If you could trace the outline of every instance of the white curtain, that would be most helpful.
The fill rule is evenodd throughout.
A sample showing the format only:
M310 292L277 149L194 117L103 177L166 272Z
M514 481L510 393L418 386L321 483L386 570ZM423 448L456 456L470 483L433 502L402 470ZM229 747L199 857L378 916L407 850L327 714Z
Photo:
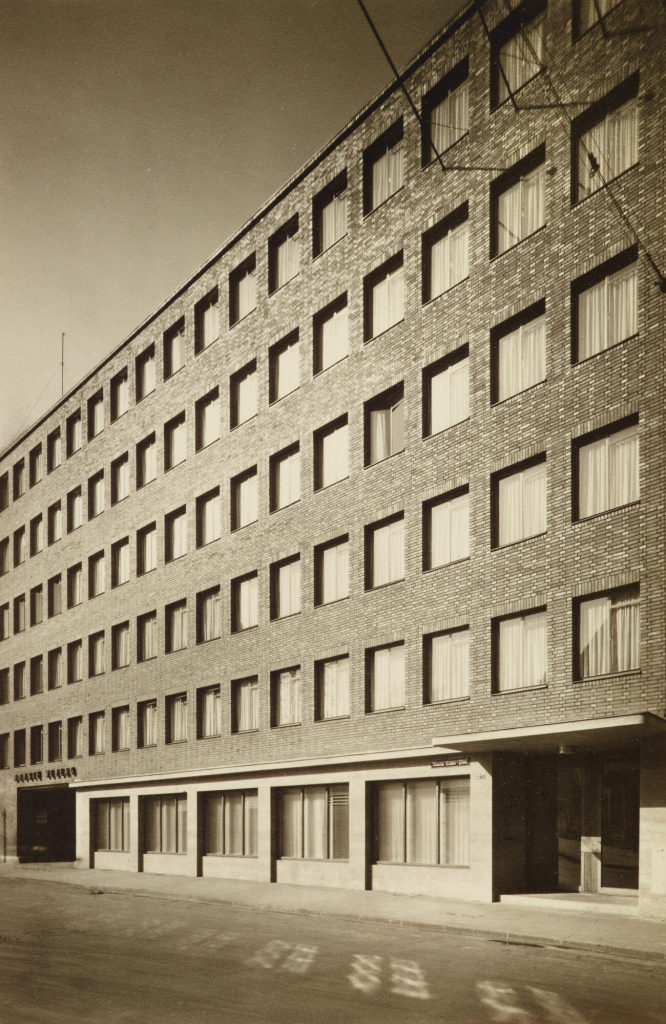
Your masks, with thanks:
M382 460L404 449L404 404L403 399L399 398L388 406L370 410L370 460L372 464Z
M545 317L540 317L520 326L500 338L498 344L498 374L499 380L498 397L500 401L529 388L545 379L546 371L545 330Z
M223 840L223 827L225 798L222 794L214 793L208 793L205 797L205 855L222 855L225 851Z
M295 340L279 351L275 363L275 396L276 400L290 393L299 387L300 378L299 341Z
M325 487L348 476L348 427L346 423L323 435L322 440L321 465L321 486Z
M157 534L156 529L151 529L142 534L141 541L143 548L142 554L143 558L142 568L144 573L156 568L157 548Z
M105 589L105 564L104 555L94 558L90 564L92 572L92 592L93 596L103 593Z
M62 510L60 502L52 508L51 521L51 537L53 541L59 540L62 535Z
M243 793L227 793L224 800L224 854L230 856L238 856L243 855Z
M545 29L545 13L540 15L509 39L500 49L499 58L504 74L499 74L498 93L500 102L508 98L509 90L513 93L538 73L543 63L544 57Z
M258 581L256 575L240 582L238 590L238 629L245 629L257 625L258 619Z
M440 781L440 864L465 865L469 864L470 810L470 787L469 778L444 780Z
M323 665L321 704L321 716L325 719L349 716L350 710L349 679L349 657L326 660Z
M281 794L280 807L281 811L280 820L280 853L282 857L299 858L303 856L302 837L302 803L303 797L301 789L284 789Z
M237 731L255 730L258 726L258 684L256 680L247 680L237 685L236 691Z
M71 757L81 757L83 752L83 737L82 722L80 718L69 720L69 751Z
M580 674L583 678L636 669L640 666L640 610L638 588L630 588L616 593L582 601L580 605Z
M279 672L277 681L276 717L278 725L295 724L301 722L301 675L299 667Z
M237 388L237 415L239 425L257 414L257 373L254 369L245 375L238 381Z
M501 620L499 632L499 689L502 691L540 685L546 682L547 632L547 624L546 613L537 613L524 616Z
M156 656L157 652L157 622L156 615L152 614L141 619L141 650L143 660L147 660Z
M638 161L638 106L635 98L608 113L602 121L581 135L579 143L578 174L578 200L599 189L604 183L616 177ZM599 170L594 169L597 164Z
M95 517L104 510L104 482L103 475L101 475L93 481L93 508L92 513Z
M130 718L128 709L123 709L118 713L117 724L117 743L119 749L129 749L130 745Z
M438 825L437 804L438 789L436 780L415 780L406 783L406 862L413 864L436 864L438 860Z
M157 724L156 720L157 716L156 705L153 703L143 704L142 711L142 738L144 746L152 746L156 744L157 740Z
M541 164L498 195L498 215L498 252L502 253L524 238L533 233L545 223L545 167Z
M239 529L257 520L257 474L255 472L239 481L236 488L236 521Z
M126 373L116 381L115 398L115 412L117 418L121 416L128 411L128 381Z
M282 508L300 499L300 453L296 451L279 461L277 468L277 508Z
M187 704L185 695L171 699L169 703L169 731L171 742L183 741L187 739Z
M170 628L171 650L176 651L187 647L187 609L185 604L181 604L172 608L170 614Z
M347 207L344 190L329 200L321 211L321 221L320 252L324 252L347 232Z
M68 446L70 454L72 454L81 448L82 440L82 424L80 414L77 414L68 420Z
M141 365L141 398L150 393L155 389L156 381L155 356L153 351L145 356Z
M92 405L92 433L94 437L103 430L104 424L104 410L103 399L94 399Z
M83 665L83 648L81 642L77 642L68 646L68 650L70 665L70 673L72 682L82 679Z
M171 558L175 559L185 554L187 550L187 522L186 513L184 512L171 518L170 522L171 536L172 541L171 546Z
M104 752L105 746L105 717L103 711L92 715L92 742L93 752L97 754Z
M596 284L580 293L578 297L578 359L583 360L624 340L637 332L637 266L632 265L606 277Z
M546 528L546 463L538 464L500 479L499 484L499 544L504 545L545 532Z
M442 153L452 145L469 130L468 82L464 81L431 110L430 117L430 135L432 144L438 153ZM429 159L433 158L431 152Z
M255 308L256 304L256 283L255 266L247 269L243 275L237 280L237 319L240 320Z
M388 524L378 527L373 531L372 568L372 587L378 587L403 578L404 574L404 519L398 519Z
M185 359L185 343L184 330L180 329L177 333L172 335L169 340L168 370L170 375L174 374L183 366Z
M129 460L126 456L122 462L118 464L117 493L117 500L121 500L125 498L129 495Z
M219 328L218 307L216 302L207 304L201 313L200 328L200 347L205 348L217 339L219 335Z
M371 305L372 309L372 336L377 336L402 319L404 314L403 291L403 267L399 266L388 273L375 283L372 289Z
M258 796L256 791L244 793L244 856L257 856L258 814Z
M277 245L275 252L275 287L279 288L293 278L299 271L300 250L298 237L296 232L287 237Z
M346 305L336 310L320 323L320 370L323 370L334 364L348 355L348 310Z
M373 711L404 706L404 648L402 644L375 650L373 657L373 668L371 682L371 707Z
M50 657L50 673L49 688L54 689L60 687L62 683L62 650L59 648L51 652Z
M221 603L219 589L211 593L206 594L202 602L200 627L201 631L201 639L204 642L217 638L221 635Z
M220 408L219 397L215 398L204 403L200 411L200 443L203 448L219 438L220 434Z
M466 221L447 232L444 236L433 243L430 252L430 287L429 298L433 299L454 285L468 276L468 222Z
M155 441L151 441L144 446L141 451L142 465L142 478L141 483L143 485L155 479L157 471L156 448Z
M429 698L431 703L469 696L469 630L466 629L431 637L430 691Z
M372 166L372 209L376 208L403 185L403 152L402 143L400 142L383 152L374 162Z
M322 554L322 603L326 604L347 597L349 593L348 569L349 563L349 545L347 541L324 548Z
M583 518L636 501L639 497L639 448L638 425L633 425L580 447L578 454L579 492L579 516Z
M82 495L80 489L79 489L71 494L71 528L76 529L82 525L82 507L83 509Z
M124 626L116 630L115 638L116 640L116 663L117 667L121 667L129 665L130 651L130 647L129 626Z
M201 514L202 520L200 524L201 535L203 544L207 544L219 538L221 534L221 507L219 493L211 496L203 503Z
M430 380L430 434L435 434L467 418L469 414L469 359L466 357L459 360L432 376Z
M221 706L220 689L218 687L205 690L202 712L203 735L207 737L213 736L221 734Z
M378 787L377 798L378 830L378 861L392 863L404 863L405 857L405 805L404 784L400 781L383 783Z
M430 515L430 569L447 564L469 556L469 494L465 493L457 497L431 506Z
M300 612L300 558L279 567L278 574L278 617L283 617Z
M62 457L61 438L60 431L59 429L51 435L50 442L50 465L53 470L61 464ZM127 398L125 396L125 411L127 407ZM125 395L127 396L127 386L125 387Z
M171 449L170 453L171 457L170 463L172 467L185 460L186 454L186 425L183 417L183 420L174 425L171 432Z
M44 538L43 519L41 515L34 521L33 547L36 552L43 550Z

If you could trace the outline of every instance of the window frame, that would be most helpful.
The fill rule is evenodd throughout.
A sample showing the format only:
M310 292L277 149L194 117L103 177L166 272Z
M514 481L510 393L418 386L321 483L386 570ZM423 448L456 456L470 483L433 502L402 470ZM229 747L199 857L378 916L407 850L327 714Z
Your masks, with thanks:
M490 335L491 381L491 405L498 405L535 388L547 380L547 336L546 299L542 298L526 307L519 312L491 328ZM506 395L501 398L501 355L500 351L503 340L520 331L521 358L521 371L522 367L523 329L536 324L543 320L543 377Z
M580 365L631 340L639 334L639 317L640 309L638 299L640 280L638 257L638 246L634 245L624 250L613 257L604 261L586 273L572 280L570 290L571 312L571 361L573 365ZM609 344L581 358L580 301L582 295L603 283L605 288L604 299L604 313L607 330L610 311L606 288L606 282L626 272L631 268L635 268L635 307L636 331Z
M495 550L507 548L545 535L548 529L548 476L547 453L543 452L513 464L491 474L491 548ZM543 466L545 503L543 509L544 529L535 533L523 533L512 539L502 541L501 504L500 490L503 481L512 478L523 477L522 487L524 488L524 474ZM522 530L526 529L524 522L525 505L524 501L521 508Z
M270 617L272 621L288 618L301 613L302 601L301 589L302 569L301 556L299 552L270 564ZM282 611L282 603L280 599L281 589L281 574L285 570L289 570L289 584L290 602L288 606L288 610ZM295 598L291 591L294 586L298 592Z
M271 514L293 506L301 500L302 490L300 455L300 442L296 441L269 456L270 510ZM298 465L298 495L280 504L280 480L281 468L295 456L297 457Z
M498 175L490 183L490 259L495 260L511 251L544 228L547 224L546 205L546 145L545 141ZM499 211L501 199L517 187L521 189L520 209L521 213L520 236L503 248L500 248L500 230ZM522 183L540 175L541 179L543 210L543 220L529 231L529 225L523 227L522 218L524 204L522 197Z
M544 69L544 61L537 56L537 59L542 66L522 81L513 89L508 82L508 77L500 68L502 51L505 46L538 19L542 19L544 25L542 44L545 57L545 46L547 5L546 0L522 0L496 27L490 34L491 53L490 58L490 110L494 111L506 103L511 101L522 89L540 75ZM506 97L500 94L506 89Z
M258 414L257 360L254 358L230 375L230 429L235 429L255 418ZM250 415L240 418L242 405L240 391L243 383L252 377L254 377L254 410Z
M331 203L335 203L347 191L347 172L345 167L322 189L312 199L312 221L313 227L312 250L312 256L315 260L330 249L348 233L348 213L347 204L345 198L345 221L344 230L325 246L324 241L324 211Z
M270 671L270 696L271 728L287 728L301 725L303 717L303 682L301 666L296 665L285 668ZM282 718L283 703L282 698L282 682L287 682L287 689L294 692L288 694L287 707L287 717ZM284 678L288 676L288 680Z
M238 265L229 273L229 325L230 329L243 320L257 308L257 285L256 252L252 252ZM254 277L254 302L249 308L243 309L241 301L241 282L249 276Z
M641 437L639 416L637 413L622 418L593 431L573 438L571 445L571 475L572 521L576 523L582 523L617 510L630 507L639 503L641 499L640 486L640 441ZM582 449L596 445L628 430L635 430L637 452L636 457L636 471L638 475L638 491L637 496L628 502L601 508L587 515L582 515L581 508L580 454Z
M349 556L350 546L349 534L344 534L315 546L314 553L315 568L314 589L314 601L315 607L323 607L348 599L350 592ZM346 549L347 561L346 573L347 585L347 592L328 601L324 601L325 587L325 562L326 552L339 549L343 547Z
M468 126L456 138L441 150L437 150L431 135L432 125L432 115L436 108L465 85L469 83L469 57L467 55L454 66L433 86L421 96L421 164L422 168L429 166L469 133L469 119ZM448 125L449 130L454 130L457 126Z
M345 291L313 315L313 376L317 376L346 359L349 355L348 303L348 293ZM345 310L345 318L346 352L331 362L324 362L324 326Z
M642 634L644 626L641 613L641 588L639 582L610 588L573 598L573 639L572 652L573 656L572 677L574 682L579 683L616 676L641 673L641 652ZM618 653L617 644L613 645L613 640L617 641L617 632L610 616L607 627L609 634L609 648L607 654L611 662L610 671L585 674L583 664L581 608L587 604L601 599L607 599L611 602L609 606L610 612L617 607L633 605L638 609L637 633L635 640L638 650L638 664L625 668L617 668ZM617 604L613 605L613 599L618 600Z
M363 336L365 344L379 337L405 320L404 259L402 250L400 250L365 276L363 282L363 293L364 325ZM389 281L397 275L399 277L401 315L376 331L375 326L376 315L375 310L375 289L384 281ZM387 306L387 321L390 317L390 302Z
M300 345L299 328L295 328L269 347L268 355L269 371L269 405L273 405L299 390L301 385L300 358ZM296 368L296 382L291 386L287 383L288 390L283 390L280 381L280 360L291 350L295 351L294 359Z
M433 302L470 277L469 240L470 223L469 216L469 202L465 201L445 217L421 234L422 305ZM449 282L439 291L435 293L432 282L433 254L433 247L445 239L449 239L466 224L467 237L466 242L466 272L454 280Z
M366 649L365 654L365 711L366 715L392 711L404 710L406 706L406 670L407 664L405 640L400 640L378 645ZM378 705L375 689L377 678L376 657L378 653L395 650L402 650L402 685L401 702ZM393 684L389 674L388 683L389 691Z
M571 161L570 165L571 187L571 205L575 206L602 190L606 184L614 181L639 163L640 145L639 131L640 127L640 113L638 102L640 79L640 72L636 70L604 95L590 105L572 120L571 129ZM583 136L601 125L609 117L616 114L622 107L635 104L636 132L636 159L616 172L613 168L602 169L599 175L600 185L581 195L580 168L580 149ZM587 149L588 160L591 152Z
M381 207L404 188L407 165L403 123L403 118L399 117L367 147L363 150L363 214L365 218ZM378 163L394 150L401 153L401 170L396 176L400 179L400 183L395 188L391 188L391 176L388 177L388 187L392 189L383 198L379 198L375 202L374 185L374 170Z
M422 572L430 572L466 561L471 557L471 531L469 525L469 521L471 509L469 484L465 484L426 500L422 504ZM436 564L433 561L433 510L441 506L456 502L463 497L467 497L467 553Z
M268 292L269 296L276 293L298 275L300 270L299 214L295 213L268 238ZM293 259L293 273L283 280L279 273L279 252L281 248L290 239L297 239L296 246L296 255ZM285 273L289 273L288 267Z
M471 633L469 625L465 625L428 633L423 635L423 704L428 706L456 702L470 699L470 690L471 674L470 670L471 654ZM433 682L435 677L433 660L434 656L434 641L445 637L453 646L455 639L464 635L466 639L466 673L459 693L449 692L444 696L434 696ZM443 688L448 689L451 679L443 679ZM449 670L451 667L451 653L448 654Z
M217 284L194 304L194 350L195 356L200 355L220 339L220 323L219 290ZM208 311L213 308L217 309L217 333L214 337L208 338L207 333L207 317Z
M549 650L548 637L549 631L548 610L546 605L540 605L533 608L526 609L513 613L494 617L491 621L491 661L492 695L503 695L531 690L548 688L550 682L548 669L549 665ZM521 640L521 675L525 670L525 663L528 656L525 621L534 622L538 619L542 620L545 632L545 662L544 679L540 681L528 681L518 686L502 685L501 670L501 624L511 621L519 621L523 622Z

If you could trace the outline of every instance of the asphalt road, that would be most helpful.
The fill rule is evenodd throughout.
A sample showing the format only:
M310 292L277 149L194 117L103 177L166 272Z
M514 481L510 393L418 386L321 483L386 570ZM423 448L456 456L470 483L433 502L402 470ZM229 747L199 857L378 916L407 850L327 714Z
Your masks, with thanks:
M8 1024L256 1024L458 1024L663 1024L666 1019L666 982L660 965L546 948L513 946L426 929L232 908L219 905L125 894L99 894L51 882L12 879L0 881L0 1023Z

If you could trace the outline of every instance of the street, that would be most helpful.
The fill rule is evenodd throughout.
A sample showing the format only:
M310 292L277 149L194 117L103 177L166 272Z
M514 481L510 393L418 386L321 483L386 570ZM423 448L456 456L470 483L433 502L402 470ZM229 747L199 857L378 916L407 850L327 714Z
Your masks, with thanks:
M547 948L516 946L429 929L228 907L218 904L123 894L105 894L47 881L7 879L0 881L0 1019L3 1024L187 1024L204 1021L234 1024L419 1024L432 1021L438 1024L640 1024L664 1024L666 1002L665 974L659 964Z

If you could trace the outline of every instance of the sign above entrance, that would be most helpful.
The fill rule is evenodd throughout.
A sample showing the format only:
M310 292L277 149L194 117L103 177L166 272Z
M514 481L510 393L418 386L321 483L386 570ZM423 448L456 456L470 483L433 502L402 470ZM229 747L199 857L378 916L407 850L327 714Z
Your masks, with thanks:
M431 767L436 768L451 767L468 766L470 763L470 758L462 756L453 758L442 759L431 762Z
M26 772L16 773L14 778L16 783L39 782L43 781L44 777L49 780L68 778L73 778L77 776L77 768L68 766L59 768L47 769L45 773L40 770Z

